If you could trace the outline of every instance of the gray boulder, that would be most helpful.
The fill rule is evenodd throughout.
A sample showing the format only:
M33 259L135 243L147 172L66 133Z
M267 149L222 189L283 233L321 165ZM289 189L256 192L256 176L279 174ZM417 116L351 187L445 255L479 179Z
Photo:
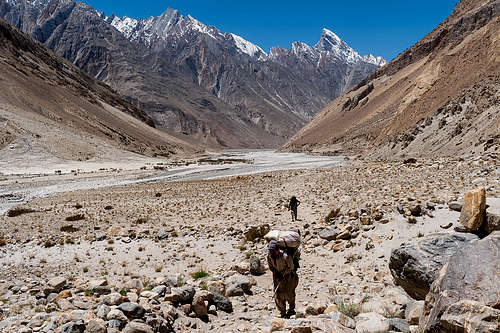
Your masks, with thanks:
M337 236L338 236L340 232L338 229L331 227L330 228L326 228L322 230L319 234L319 237L328 241L335 240Z
M426 236L411 243L392 250L389 265L390 270L396 284L400 286L413 298L419 300L423 300L429 291L431 284L437 277L440 269L457 250L479 239L476 235L461 233L441 233Z
M170 301L176 303L182 303L184 304L191 303L195 294L195 289L191 286L187 285L179 288L172 288L171 293L166 295L165 298L166 301Z
M425 307L420 322L420 331L425 332L434 332L444 329L440 319L451 305L465 299L480 302L485 305L496 309L500 308L500 231L496 231L482 240L464 246L451 256L448 262L441 270L438 278L433 283L425 301Z
M233 307L232 303L230 299L218 293L213 293L213 298L210 302L209 300L209 305L213 304L216 308L218 310L223 311L227 313L232 313L233 311Z
M120 310L129 318L133 318L134 319L143 317L146 311L145 310L142 306L136 303L130 302L126 302L119 305L118 308Z
M257 256L253 255L250 258L250 266L249 264L250 273L253 275L263 275L265 272L265 267L263 266L261 261Z

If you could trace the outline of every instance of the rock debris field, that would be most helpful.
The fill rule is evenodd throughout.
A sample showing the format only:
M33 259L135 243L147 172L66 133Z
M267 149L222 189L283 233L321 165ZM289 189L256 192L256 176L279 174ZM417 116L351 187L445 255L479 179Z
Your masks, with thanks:
M454 267L469 267L453 256L467 246L477 248L477 270L484 273L480 285L487 284L490 293L500 290L500 238L498 217L500 213L500 160L495 154L481 157L377 162L351 158L343 165L325 169L281 171L213 180L147 184L70 192L33 200L11 209L0 218L0 332L186 332L191 331L240 332L408 332L431 331L432 327L445 331L467 326L466 332L498 332L500 319L500 300L466 292L467 299L446 299L447 308L437 309L436 299L443 299L443 289L465 288L452 279ZM297 314L290 319L279 318L273 300L272 276L266 266L267 245L262 236L270 229L286 230L291 228L301 229L302 247L297 294ZM486 205L482 209L479 224L464 230L461 216L468 205L462 201L467 191L483 187ZM292 223L286 204L293 194L301 201L297 221ZM481 258L490 258L487 268L482 269ZM419 272L420 280L415 281L409 270ZM488 313L489 322L478 313ZM465 308L474 315L465 317Z

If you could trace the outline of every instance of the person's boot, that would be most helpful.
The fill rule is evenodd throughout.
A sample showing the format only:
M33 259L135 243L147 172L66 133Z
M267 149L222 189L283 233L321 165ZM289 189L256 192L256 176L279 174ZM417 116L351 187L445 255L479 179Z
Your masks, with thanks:
M289 318L294 315L296 315L296 311L293 309L289 309L287 313L286 314L287 318Z

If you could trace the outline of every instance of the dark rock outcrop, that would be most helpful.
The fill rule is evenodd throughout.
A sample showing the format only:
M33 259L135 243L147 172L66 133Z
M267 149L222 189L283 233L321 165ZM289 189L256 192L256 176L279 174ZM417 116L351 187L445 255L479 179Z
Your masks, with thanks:
M429 290L431 285L438 275L440 269L457 250L472 242L478 240L477 236L470 234L456 233L444 234L434 234L427 236L412 243L393 250L390 258L389 267L396 284L401 286L411 297L420 300L424 300Z

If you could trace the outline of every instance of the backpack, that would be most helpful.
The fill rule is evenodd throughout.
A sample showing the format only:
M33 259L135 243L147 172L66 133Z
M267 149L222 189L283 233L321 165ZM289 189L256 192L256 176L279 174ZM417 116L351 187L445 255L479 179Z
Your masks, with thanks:
M301 245L301 240L300 231L296 230L285 231L273 230L263 236L268 242L272 240L277 241L280 247L285 249L292 248L296 249Z

